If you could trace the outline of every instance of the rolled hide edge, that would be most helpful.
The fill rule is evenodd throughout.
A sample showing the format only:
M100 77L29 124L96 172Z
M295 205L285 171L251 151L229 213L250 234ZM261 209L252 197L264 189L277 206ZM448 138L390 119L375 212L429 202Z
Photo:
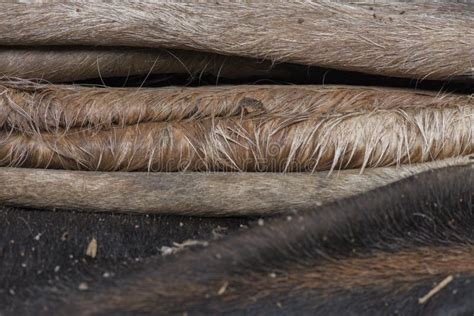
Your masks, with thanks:
M139 123L158 122L194 121L210 118L256 118L266 115L275 115L291 118L301 118L315 115L328 118L374 113L381 110L396 112L411 110L458 108L472 109L474 104L472 95L454 94L408 89L339 85L236 85L188 87L134 88L106 88L65 85L39 84L26 80L10 80L0 81L0 128L13 130L28 134L43 131L63 133L70 128L109 129L115 126L124 127Z
M473 149L473 113L472 96L397 89L338 86L231 86L188 88L173 87L144 89L93 88L41 85L25 82L0 86L0 165L6 167L22 167L103 171L312 171L388 166L437 160L471 154Z
M382 110L358 113L347 113L336 115L280 115L270 114L252 117L213 118L172 122L152 122L113 128L109 130L91 130L87 128L71 129L67 132L41 133L31 135L5 131L0 134L0 166L99 171L219 171L298 172L390 166L451 158L473 154L474 147L472 106L460 107Z
M149 49L128 47L80 47L76 46L32 47L5 47L0 47L0 76L20 78L32 80L41 80L53 83L57 83L100 78L123 77L125 84L129 76L142 76L146 78L150 75L165 74L182 74L189 75L190 79L207 75L211 75L218 78L237 79L244 79L261 78L279 80L284 80L296 76L304 77L308 74L305 66L286 64L275 64L268 60L247 58L192 51L160 49Z
M448 166L472 164L472 156L418 164L368 169L361 174L358 170L346 170L328 174L328 172L279 174L275 173L151 173L95 172L10 168L0 168L0 203L9 206L45 209L63 209L81 211L204 216L266 216L316 210L323 204L380 187L423 172Z
M127 46L191 50L293 63L396 77L444 80L455 78L473 79L474 49L474 19L472 13L472 5L455 3L444 4L434 3L395 3L369 6L352 3L313 1L308 2L256 3L161 3L147 2L81 3L3 3L0 8L0 45L51 46L81 45L88 46Z

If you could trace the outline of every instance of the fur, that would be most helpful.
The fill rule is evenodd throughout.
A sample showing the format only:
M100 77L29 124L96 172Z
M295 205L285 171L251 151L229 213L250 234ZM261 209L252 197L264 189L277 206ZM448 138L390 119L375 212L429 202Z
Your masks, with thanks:
M0 45L25 45L34 46L49 45L126 46L195 50L230 55L295 63L398 77L439 79L462 78L472 80L473 68L474 17L471 5L455 3L447 4L433 4L421 3L375 5L371 6L350 3L319 1L295 1L274 4L215 2L204 3L130 2L59 3L55 2L26 4L20 3L3 3L0 12Z
M0 88L0 127L22 132L43 131L66 131L71 128L80 127L99 129L109 129L113 126L123 127L139 123L152 122L194 121L207 118L256 117L269 114L285 117L297 117L317 116L340 119L346 116L368 114L378 111L400 112L411 109L415 110L455 108L465 108L468 115L474 106L473 95L466 95L406 89L330 85L321 86L307 85L290 86L280 85L237 85L189 88L183 87L143 88L95 88L61 85L42 85L27 81L4 80Z
M108 171L269 171L277 172L310 171L387 166L423 162L472 154L474 117L471 106L462 107L384 110L376 110L369 113L349 113L336 115L284 116L267 114L254 117L213 118L182 122L152 122L108 130L97 131L85 129L71 130L66 133L41 133L30 135L11 132L0 133L0 165L5 166Z
M319 172L313 174L291 173L286 174L264 173L155 173L148 174L137 173L48 170L21 168L0 168L0 203L14 206L47 209L63 209L84 211L186 215L215 217L220 216L266 216L280 214L292 214L298 211L312 211L329 202L368 191L425 171L469 163L469 158L463 158L442 160L407 166L366 169L361 175L358 170L345 170L333 173Z
M474 123L472 96L454 95L442 95L393 89L353 88L338 86L317 88L308 86L247 86L204 88L120 89L62 88L47 86L25 86L20 90L4 87L2 92L3 122L4 131L0 135L0 165L5 166L74 169L108 171L296 171L309 171L386 166L422 162L471 154L473 150L473 129Z
M113 278L124 273L138 262L143 261L152 256L157 256L167 260L171 257L170 251L176 249L187 249L186 245L192 245L191 241L198 242L197 247L236 231L245 229L252 219L227 218L223 219L175 216L161 216L150 214L133 215L63 211L57 211L53 209L40 210L0 207L0 315L9 310L11 303L22 297L26 297L41 286L60 284L63 280L73 279L79 282L89 282L102 279ZM92 239L96 240L97 250L94 258L85 254Z
M307 69L295 65L281 64L275 65L268 61L195 52L177 50L101 47L65 47L0 47L0 76L15 77L26 79L39 79L51 82L63 82L99 78L143 76L149 76L155 74L184 74L189 75L190 79L208 74L218 77L231 78L255 78L262 77L270 79L282 79L290 77L290 73L294 76L304 76Z
M314 314L367 313L384 314L396 311L403 314L443 314L447 312L466 313L473 310L472 296L474 272L471 264L474 238L472 227L474 178L472 164L426 172L359 196L341 200L315 211L271 221L212 243L207 248L186 253L162 264L153 258L137 265L125 274L112 280L92 283L87 291L78 292L76 280L66 282L55 290L39 289L40 296L16 305L14 312L33 310L47 314L53 309L57 315L156 314L207 314L211 313L246 314ZM417 301L448 276L454 280L423 304Z
M472 5L349 3L314 1L282 3L171 3L134 1L119 3L0 3L0 75L59 81L77 80L115 76L146 75L139 89L95 89L72 86L39 85L31 82L0 83L0 166L87 170L81 171L0 168L0 204L44 208L44 212L4 208L0 210L0 314L116 315L127 314L339 314L383 313L422 314L470 313L474 310L473 223L474 169L467 156L474 152L472 96L362 87L258 86L140 89L150 74L179 72L247 79L254 74L287 78L298 75L304 65L404 78L473 81L474 10ZM253 219L205 219L105 213L116 212L203 215L286 215L257 221L251 229L238 229L239 223L247 224ZM102 173L90 171L322 171L315 174ZM164 259L160 247L164 239L181 241L171 253L180 251L188 245L204 245ZM213 241L214 229L217 222L228 223L230 236ZM418 161L419 165L364 170L369 167L402 165ZM201 236L203 240L182 241L185 236ZM70 209L66 212L56 212L54 208ZM279 62L300 63L275 66Z

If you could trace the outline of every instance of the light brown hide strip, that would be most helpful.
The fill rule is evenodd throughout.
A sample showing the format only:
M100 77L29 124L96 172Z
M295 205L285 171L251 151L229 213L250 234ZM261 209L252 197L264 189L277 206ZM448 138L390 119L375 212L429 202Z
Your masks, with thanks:
M281 174L275 173L156 173L91 172L16 168L0 168L0 204L36 208L58 208L76 210L165 214L207 216L271 215L298 211L315 210L322 204L367 191L424 171L455 165L463 165L469 163L469 158L457 158L407 166L366 169L362 174L357 170L347 170L335 172L330 175L326 172Z

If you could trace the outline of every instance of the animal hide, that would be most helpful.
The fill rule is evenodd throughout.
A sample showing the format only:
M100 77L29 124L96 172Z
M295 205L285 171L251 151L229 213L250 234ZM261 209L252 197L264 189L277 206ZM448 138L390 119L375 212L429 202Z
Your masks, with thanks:
M0 133L0 164L4 166L114 171L308 171L374 167L415 163L473 154L473 111L472 97L463 95L441 95L393 89L300 86L274 86L256 86L143 89L56 88L52 86L41 86L33 91L4 87L0 104L3 114L0 123L7 131Z
M39 79L51 82L64 82L98 78L143 76L157 74L186 74L192 78L210 74L218 78L221 77L234 79L263 77L269 79L286 79L290 76L305 76L307 69L298 65L280 64L276 65L266 60L259 60L248 58L226 56L201 52L194 52L178 50L130 48L116 47L22 47L0 47L0 76L28 79Z
M88 265L89 271L54 272L58 277L36 287L27 287L10 298L9 311L17 313L49 314L52 310L59 315L73 314L88 315L121 314L180 314L184 313L205 314L225 313L238 314L309 314L320 313L327 314L380 312L387 309L409 314L444 314L451 311L468 312L473 310L472 292L474 272L472 268L473 238L473 164L468 164L425 172L361 195L340 200L309 212L299 212L272 220L261 220L247 229L235 230L226 237L164 260L160 255L136 262L124 261L127 265L118 266L115 260L97 261L98 266ZM111 251L106 240L104 247L98 249L106 255ZM53 244L63 242L58 238Z
M326 203L371 190L419 173L448 166L464 165L469 162L469 157L455 159L439 160L431 162L397 167L370 168L360 174L358 170L344 170L330 174L326 172L281 174L273 173L198 173L194 172L180 173L138 173L47 170L20 168L0 168L0 204L32 208L82 210L98 212L110 212L207 216L264 216L293 213L297 211L311 211Z
M473 314L474 281L473 257L474 145L474 6L458 1L389 3L353 1L227 2L50 2L5 2L0 4L0 315L215 315L289 315L393 314L422 315Z
M294 1L270 4L249 2L243 3L218 2L200 3L134 2L61 3L57 2L36 4L2 3L0 13L0 45L29 46L69 45L147 47L191 50L295 63L398 77L443 80L453 78L463 78L472 80L474 59L474 16L472 6L457 3L439 4L399 3L367 6L361 4L320 1Z

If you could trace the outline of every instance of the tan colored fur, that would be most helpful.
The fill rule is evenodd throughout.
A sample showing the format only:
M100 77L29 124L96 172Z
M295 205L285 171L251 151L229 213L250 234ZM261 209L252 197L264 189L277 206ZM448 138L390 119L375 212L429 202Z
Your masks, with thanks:
M473 134L474 118L471 105L461 107L378 110L363 113L354 112L329 115L288 115L268 114L252 117L209 118L200 120L144 123L104 130L72 129L66 132L24 134L12 132L1 132L0 137L0 166L13 166L111 171L182 171L307 171L385 166L428 161L471 154L473 150Z
M0 126L13 127L24 132L42 130L68 129L74 127L88 127L109 128L114 125L123 126L144 122L161 122L197 120L205 118L245 117L255 117L271 114L290 118L313 116L338 118L348 115L370 114L375 111L397 111L429 109L459 108L472 109L474 102L472 96L437 93L404 89L344 86L322 86L246 85L188 88L178 87L152 88L87 88L72 86L37 85L26 81L13 81L9 83L4 81L0 88Z
M261 3L208 2L204 3L104 2L87 3L83 2L69 3L50 2L38 4L4 3L0 11L0 45L50 45L127 46L184 49L296 63L399 77L441 79L460 77L472 80L474 59L474 15L465 12L472 12L472 6L453 3L448 5L421 3L375 5L371 7L352 3L317 1L297 1L267 4Z
M419 173L444 167L468 164L470 159L464 158L442 160L419 164L367 169L362 174L357 170L344 170L328 174L328 172L279 174L275 173L198 173L194 172L178 173L136 173L48 170L21 168L0 168L0 203L8 205L37 208L57 208L79 210L165 214L205 216L232 216L271 215L316 209L323 204L368 191Z

